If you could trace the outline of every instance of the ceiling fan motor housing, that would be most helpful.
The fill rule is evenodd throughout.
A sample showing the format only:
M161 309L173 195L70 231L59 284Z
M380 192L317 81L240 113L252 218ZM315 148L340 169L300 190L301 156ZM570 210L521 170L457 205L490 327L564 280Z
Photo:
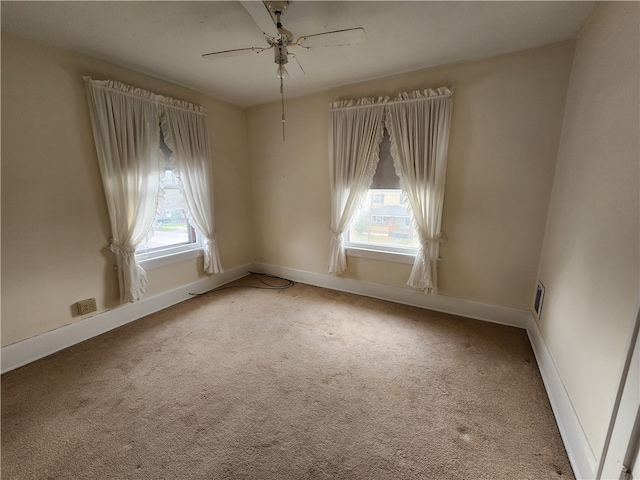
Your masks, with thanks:
M290 45L293 40L293 34L288 30L282 27L278 27L279 37L280 42L284 43L286 45Z
M274 62L279 65L282 65L288 63L288 51L287 47L291 44L293 40L293 36L291 32L281 26L281 24L278 24L279 37L273 38L267 38L268 43L274 47Z

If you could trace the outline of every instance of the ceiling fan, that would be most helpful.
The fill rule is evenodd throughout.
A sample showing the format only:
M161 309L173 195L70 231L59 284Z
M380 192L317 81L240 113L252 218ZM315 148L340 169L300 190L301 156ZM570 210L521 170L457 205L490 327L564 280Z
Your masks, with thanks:
M301 36L294 41L294 35L282 26L281 17L286 11L289 5L289 1L268 1L241 1L242 5L252 17L264 35L268 46L264 47L253 47L234 49L207 53L201 56L208 59L217 59L252 53L258 54L268 50L274 49L274 61L277 66L276 72L280 82L280 89L282 106L283 141L285 133L284 95L283 82L284 77L296 78L304 75L304 71L294 53L288 51L288 47L299 47L303 49L311 49L320 47L339 46L361 43L364 39L364 29L360 27L325 32Z

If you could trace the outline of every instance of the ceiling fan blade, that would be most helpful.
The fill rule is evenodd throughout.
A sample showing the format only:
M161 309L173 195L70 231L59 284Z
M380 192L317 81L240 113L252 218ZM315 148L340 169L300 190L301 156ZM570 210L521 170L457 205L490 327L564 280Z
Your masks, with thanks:
M279 34L278 30L274 22L272 17L263 1L241 1L240 2L253 19L260 30L266 35L273 38L277 37Z
M298 78L305 75L305 73L300 64L298 60L294 54L288 54L288 62L286 65L286 70L290 78Z
M201 56L204 58L214 59L219 58L224 58L236 56L251 53L260 53L264 51L273 48L272 47L261 48L263 47L253 47L221 51L204 54Z
M364 28L357 28L347 29L327 32L318 34L303 36L296 41L296 45L305 48L311 48L355 44L363 42L365 33Z

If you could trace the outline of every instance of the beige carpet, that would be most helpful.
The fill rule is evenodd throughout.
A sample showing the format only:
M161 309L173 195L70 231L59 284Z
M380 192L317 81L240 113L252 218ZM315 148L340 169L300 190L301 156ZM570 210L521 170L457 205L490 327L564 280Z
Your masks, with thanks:
M525 331L299 284L288 290L231 289L192 299L2 376L2 479L552 479L573 477Z

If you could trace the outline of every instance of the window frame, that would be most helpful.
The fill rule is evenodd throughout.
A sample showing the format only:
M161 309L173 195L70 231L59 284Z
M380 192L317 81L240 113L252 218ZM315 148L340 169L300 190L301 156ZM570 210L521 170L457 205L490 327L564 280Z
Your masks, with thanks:
M345 248L347 256L373 259L392 262L396 263L413 264L417 253L417 248L415 249L403 247L372 247L368 245L345 241Z
M203 256L202 236L196 231L196 238L195 242L179 244L165 247L160 247L147 252L139 253L135 254L139 265L146 270L152 269L171 264Z

